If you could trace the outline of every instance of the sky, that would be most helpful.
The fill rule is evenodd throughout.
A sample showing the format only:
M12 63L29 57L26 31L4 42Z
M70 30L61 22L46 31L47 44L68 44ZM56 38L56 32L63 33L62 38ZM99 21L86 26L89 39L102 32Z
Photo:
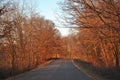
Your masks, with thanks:
M59 23L58 17L58 13L60 13L60 10L61 12L59 5L57 4L61 1L64 1L62 0L27 0L31 2L34 7L35 7L36 11L40 13L40 15L44 16L45 19L47 19L51 20L55 23L57 28L59 29L62 35L65 36L69 34L69 29L67 28L59 28L57 26L62 26L62 27L64 26L60 25L62 23Z

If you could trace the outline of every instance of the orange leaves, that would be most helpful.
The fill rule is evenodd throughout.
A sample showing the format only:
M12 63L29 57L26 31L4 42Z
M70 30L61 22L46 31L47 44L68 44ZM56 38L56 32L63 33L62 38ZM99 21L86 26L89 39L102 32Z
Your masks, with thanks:
M120 1L118 0L80 0L74 0L72 1L68 0L65 2L67 3L62 5L64 5L63 9L64 7L63 11L66 11L69 16L68 17L66 21L69 21L70 24L73 24L73 26L78 26L79 28L80 29L76 29L80 32L76 35L79 36L77 42L78 40L79 46L78 44L80 51L80 55L84 54L84 56L88 58L88 62L92 62L94 65L98 66L102 65L100 66L110 67L114 67L118 68L120 66L119 61L120 61L119 57L120 53L119 46L120 24L120 18L119 14L120 10ZM85 60L82 55L80 58L84 60ZM92 60L89 60L90 59Z

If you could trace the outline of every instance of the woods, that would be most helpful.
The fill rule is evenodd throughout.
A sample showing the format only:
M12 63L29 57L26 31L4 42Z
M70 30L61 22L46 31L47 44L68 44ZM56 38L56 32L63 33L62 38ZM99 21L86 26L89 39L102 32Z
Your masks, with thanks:
M23 5L15 2L13 1L2 0L1 2L0 0L0 79L8 77L22 72L30 70L38 66L44 62L51 58L56 58L56 54L61 54L60 49L62 49L61 39L61 35L59 31L55 28L55 25L52 21L44 19L45 18L41 16L31 8L29 10L23 3ZM22 7L19 7L20 4L20 6L22 5Z
M10 0L1 0L0 3L0 79L3 79L23 72L28 71L53 58L57 58L78 59L84 61L91 64L96 68L102 68L115 71L120 71L120 16L120 0L66 0L62 3L60 3L60 7L62 8L64 19L66 22L67 26L64 27L67 28L71 28L71 33L67 36L61 36L61 35L60 31L55 27L62 25L57 25L52 21L47 19L40 15L40 13L36 12L33 6L29 5L26 4L24 0L21 2L15 2L14 0L8 1Z
M96 66L103 67L111 68L116 67L118 70L120 65L119 59L120 57L120 37L119 38L120 32L120 5L120 1L118 0L66 0L68 1L63 1L65 2L61 4L62 6L62 10L66 12L69 16L67 18L68 20L66 21L75 27L75 29L79 31L79 32L76 36L79 44L76 44L76 46L79 46L80 55L79 55L81 60L89 62Z

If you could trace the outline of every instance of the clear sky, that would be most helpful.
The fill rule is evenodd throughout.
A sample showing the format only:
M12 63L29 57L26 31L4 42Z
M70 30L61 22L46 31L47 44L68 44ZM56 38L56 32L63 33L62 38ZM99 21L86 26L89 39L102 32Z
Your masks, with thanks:
M37 12L39 12L43 17L44 15L45 19L49 19L53 21L56 25L61 26L58 19L56 19L57 15L60 11L60 9L58 4L60 1L64 1L62 0L27 0L30 1L35 8L36 8ZM58 28L60 31L62 35L67 35L69 32L69 30L65 28ZM58 25L58 23L59 23L59 24Z

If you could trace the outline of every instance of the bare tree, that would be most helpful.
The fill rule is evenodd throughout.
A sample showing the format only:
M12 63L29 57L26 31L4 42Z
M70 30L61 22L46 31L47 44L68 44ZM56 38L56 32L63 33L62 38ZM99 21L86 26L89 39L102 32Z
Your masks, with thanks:
M77 28L80 32L79 36L80 35L81 37L79 38L83 38L82 42L80 42L84 49L85 48L86 48L84 52L85 52L87 57L89 53L89 57L91 57L91 59L95 59L90 62L92 62L96 65L103 65L108 67L112 67L111 64L113 64L115 65L118 70L119 66L119 30L119 24L120 26L119 17L119 12L120 8L119 7L120 1L118 0L67 0L64 4L62 4L63 7L63 11L66 11L69 15L67 19L68 23L72 24L73 25L77 26ZM113 63L114 59L115 60L115 64ZM88 32L87 34L85 31L85 30ZM87 37L84 37L85 36ZM95 58L92 58L93 57ZM100 64L97 64L98 63Z

